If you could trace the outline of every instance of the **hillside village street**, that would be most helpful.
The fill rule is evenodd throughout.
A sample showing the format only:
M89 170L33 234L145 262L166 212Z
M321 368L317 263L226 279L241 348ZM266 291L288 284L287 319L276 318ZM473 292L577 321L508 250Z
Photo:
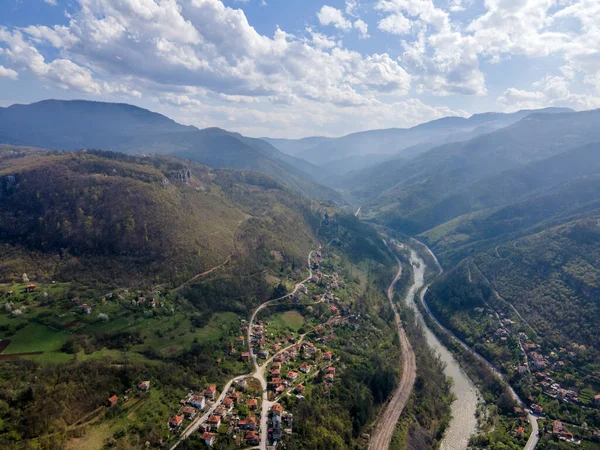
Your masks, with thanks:
M235 377L228 381L218 398L207 410L204 415L198 417L182 432L178 441L172 446L170 450L174 450L181 442L189 437L211 416L218 406L222 403L233 383L248 378L255 378L259 380L263 393L262 392L261 429L261 437L259 449L266 450L268 434L267 421L268 412L275 402L268 400L267 382L265 378L265 370L275 355L268 359L260 367L257 361L257 356L253 351L251 341L251 334L253 329L253 325L257 315L260 311L273 303L292 296L299 290L302 285L311 279L313 275L311 261L311 256L314 251L310 251L307 260L309 271L309 277L296 284L294 290L287 294L278 298L270 300L258 306L253 312L249 324L247 336L247 340L255 371L250 374L242 375ZM302 335L298 341L282 350L278 353L280 353L304 340Z

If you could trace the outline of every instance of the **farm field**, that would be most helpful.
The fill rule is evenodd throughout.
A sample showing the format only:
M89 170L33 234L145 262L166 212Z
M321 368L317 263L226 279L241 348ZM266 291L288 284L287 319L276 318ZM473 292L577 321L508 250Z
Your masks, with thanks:
M62 344L67 340L68 332L54 330L46 326L31 321L29 324L17 331L14 335L9 338L11 342L4 350L1 354L10 354L32 352L52 352L60 350Z

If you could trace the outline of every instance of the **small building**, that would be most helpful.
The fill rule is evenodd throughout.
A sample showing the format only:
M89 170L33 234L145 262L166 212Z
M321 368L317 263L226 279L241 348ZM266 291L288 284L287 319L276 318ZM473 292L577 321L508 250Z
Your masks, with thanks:
M215 441L215 434L214 434L210 432L204 432L202 436L202 440L204 441L205 445L209 446L209 447L213 446L213 445Z
M36 284L35 284L32 283L25 287L27 293L31 293L35 292L37 287Z
M256 426L256 420L252 417L248 417L250 418L240 420L238 421L238 425L240 429L245 430L255 430Z
M272 412L274 416L281 416L283 410L282 406L278 403L275 403L272 407Z
M256 433L252 431L248 431L245 435L245 440L247 445L259 445L260 441L260 438Z
M295 387L294 390L297 394L303 394L305 390L305 386L301 384Z
M525 428L521 426L522 427L518 427L515 431L515 436L519 438L521 438L523 437L525 432Z
M7 297L11 297L14 296L14 292L13 290L9 290L6 294Z
M215 397L216 391L216 384L211 384L211 385L207 387L204 391L204 396L210 399L212 399Z
M308 374L310 371L312 366L305 364L301 366L300 365L299 371L303 373Z
M182 415L175 415L177 416L173 416L169 421L169 425L171 429L178 429L182 425L184 418L184 416Z
M599 406L600 406L600 394L598 394L594 396L594 405Z
M191 420L192 419L196 416L197 411L196 408L195 408L191 406L184 406L181 411L182 413L186 418Z
M328 351L323 354L323 360L326 361L331 361L333 356L332 352L330 351Z
M244 345L245 343L245 337L243 336L238 336L235 341L236 345Z
M212 430L216 431L221 424L221 417L216 415L210 415L207 422L211 430Z
M137 389L144 392L149 390L150 386L150 381L142 381L142 382L138 384Z
M243 352L241 355L241 360L244 362L246 362L250 360L250 353L248 352Z
M532 404L530 408L531 413L535 415L540 415L540 417L543 413L543 407L540 406L536 404Z
M118 397L116 395L112 395L112 396L108 398L107 405L107 406L111 407L115 406L118 401Z
M256 410L258 405L258 403L257 399L253 398L247 401L247 405L250 411L251 410Z
M194 395L189 399L188 403L192 406L196 408L200 409L204 408L205 404L205 397L200 395Z
M297 372L291 371L289 373L288 371L287 378L292 381L293 381L297 379L299 375Z

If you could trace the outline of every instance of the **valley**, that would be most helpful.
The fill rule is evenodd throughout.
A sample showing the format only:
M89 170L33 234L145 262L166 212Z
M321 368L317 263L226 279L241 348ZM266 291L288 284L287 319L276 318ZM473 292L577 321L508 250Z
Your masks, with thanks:
M418 450L600 448L598 313L600 136L597 128L598 111L574 111L562 108L441 119L405 129L376 130L335 138L257 139L219 129L186 127L158 114L129 105L68 101L49 101L0 109L0 240L0 447L21 450L169 448L183 450L244 448ZM46 122L33 132L24 133L32 116ZM64 132L67 121L77 124L72 133Z

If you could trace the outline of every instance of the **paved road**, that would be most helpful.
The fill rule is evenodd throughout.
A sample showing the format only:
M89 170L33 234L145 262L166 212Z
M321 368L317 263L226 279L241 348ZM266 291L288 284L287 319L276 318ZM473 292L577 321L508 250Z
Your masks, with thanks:
M262 406L261 412L262 416L261 421L261 435L260 450L266 450L268 437L267 418L269 409L276 403L268 400L267 382L264 375L266 367L273 357L269 359L261 366L258 365L256 354L252 353L251 338L252 330L254 322L258 313L263 309L275 302L289 297L296 293L302 284L307 282L312 278L312 274L311 256L314 251L310 251L307 258L307 263L309 270L309 277L296 284L294 290L287 295L271 300L260 305L254 310L249 323L247 339L255 371L252 376L258 379L261 385L263 391Z
M397 256L398 271L394 279L388 288L387 295L393 309L400 342L403 363L401 380L398 386L392 395L392 398L381 415L377 426L371 437L368 448L371 450L388 450L396 425L412 391L416 376L416 365L415 356L404 329L403 329L396 306L393 301L394 288L402 273L402 266Z
M223 390L218 398L213 404L205 413L205 414L195 419L182 433L179 440L172 446L170 450L174 450L181 442L181 441L186 439L194 433L199 427L201 423L205 422L208 418L214 411L217 407L224 399L229 389L234 382L241 380L248 377L248 375L242 375L232 379L228 381Z
M309 277L296 284L293 291L281 297L267 301L258 306L252 313L247 334L247 341L254 366L254 372L249 374L241 375L233 378L227 382L223 390L218 398L210 408L201 416L194 419L190 425L183 431L178 440L169 450L175 450L178 445L198 430L199 426L207 420L208 418L223 401L229 389L233 383L246 378L257 378L259 381L263 390L261 429L261 442L259 448L262 450L266 450L268 433L267 426L267 418L268 412L274 403L269 401L267 397L267 384L264 373L267 366L274 357L269 358L262 366L258 365L256 355L252 353L252 347L250 341L253 324L258 313L263 309L273 303L291 296L297 292L301 284L308 282L313 275L310 261L313 251L308 254L307 261L309 272ZM296 344L292 344L279 352L283 351ZM304 337L303 335L298 342L301 342Z

